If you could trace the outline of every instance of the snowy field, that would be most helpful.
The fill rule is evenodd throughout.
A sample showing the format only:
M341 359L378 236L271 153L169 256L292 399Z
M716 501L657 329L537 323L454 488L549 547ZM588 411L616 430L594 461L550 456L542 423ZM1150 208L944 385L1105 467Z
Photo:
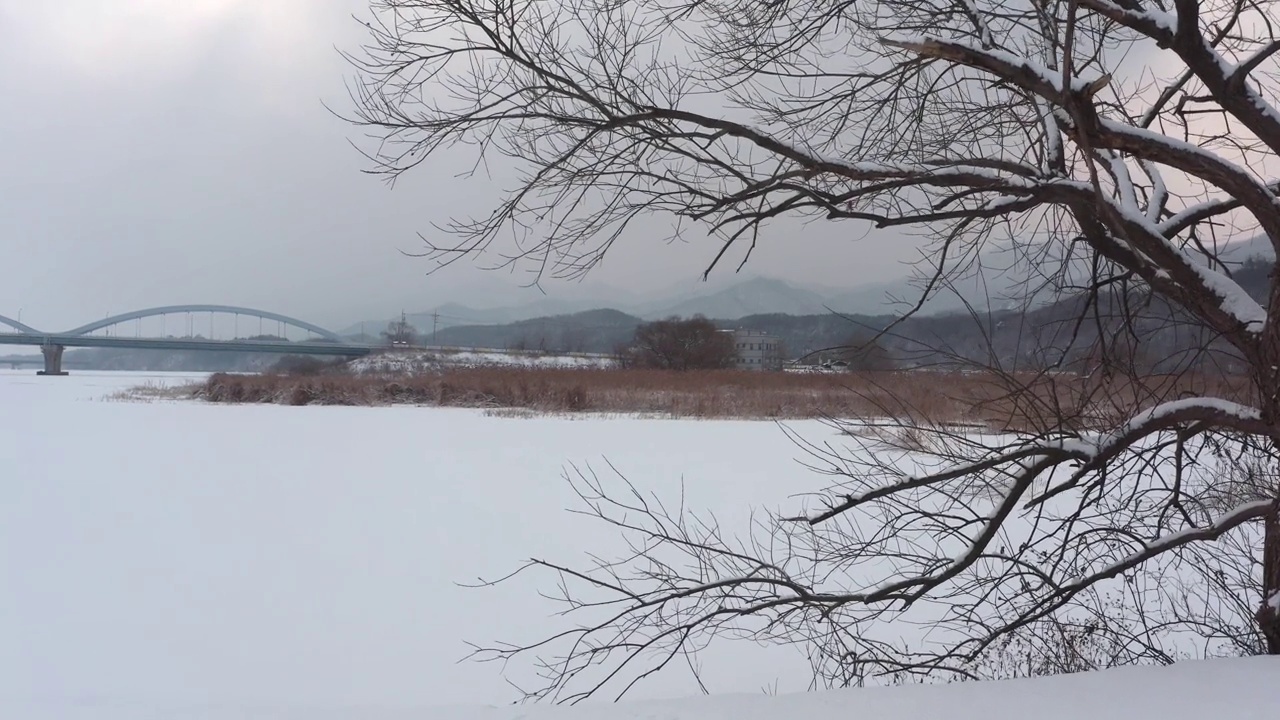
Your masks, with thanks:
M561 477L565 464L609 461L642 487L664 495L684 489L688 506L715 510L726 527L742 522L750 505L773 507L822 483L792 460L800 455L775 424L764 422L494 417L464 409L204 405L185 401L126 402L112 397L132 385L185 383L194 376L91 373L43 379L28 371L0 371L0 717L27 720L194 718L509 720L519 717L691 720L810 716L915 720L919 718L1137 718L1280 717L1274 659L1227 661L1016 683L881 689L766 699L764 690L802 690L808 663L794 651L722 643L703 657L703 680L718 697L577 710L498 708L514 699L522 670L462 661L469 641L531 640L562 624L534 594L551 580L537 575L498 589L467 589L457 584L504 574L530 555L574 561L586 550L608 554L616 538L590 522L562 512L575 500ZM639 688L635 700L692 696L698 691L682 667ZM833 431L817 423L790 423L815 441Z
M634 479L659 492L677 492L683 475L691 505L720 508L727 522L742 518L746 504L778 503L817 480L792 462L795 453L779 429L771 423L632 420L504 419L465 409L218 406L189 402L132 402L104 399L135 384L181 382L182 376L76 373L64 378L39 378L29 371L0 372L0 466L6 470L0 520L0 701L44 707L72 700L91 708L172 706L361 708L499 704L517 697L497 666L465 662L466 641L531 640L546 629L553 605L537 602L535 591L552 583L546 576L492 590L464 589L455 584L504 574L532 555L577 561L584 550L605 550L613 535L562 511L575 504L561 476L565 464L610 461ZM767 651L764 664L737 662L741 647L707 666L707 682L715 692L759 692L763 687L803 688L805 661L791 650ZM697 690L682 673L645 686L640 696L682 696ZM13 715L0 708L0 717L62 717L58 713ZM731 498L717 491L732 483Z
M444 368L475 367L555 368L612 368L616 363L615 359L607 355L582 353L572 354L544 354L527 351L489 351L452 349L448 350L414 351L396 351L373 355L352 361L349 366L356 373L394 374L419 372Z

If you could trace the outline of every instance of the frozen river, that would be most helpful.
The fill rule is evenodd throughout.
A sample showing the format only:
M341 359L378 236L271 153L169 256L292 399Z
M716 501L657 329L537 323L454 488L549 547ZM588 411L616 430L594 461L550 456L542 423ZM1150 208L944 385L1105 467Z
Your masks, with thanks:
M245 717L248 710L352 708L351 717L427 706L504 704L516 696L498 666L464 662L467 641L530 640L564 625L534 593L553 586L547 576L492 590L463 589L457 583L504 574L532 555L574 561L587 550L608 550L612 534L562 511L574 501L561 476L565 464L610 461L643 488L675 494L683 477L690 507L716 509L726 525L744 518L749 505L784 506L790 495L814 487L816 480L794 462L798 453L773 423L564 418L512 419L462 409L218 406L191 401L124 402L111 396L133 385L190 382L195 376L85 372L43 379L26 370L0 371L0 716L19 718L96 717L148 717L164 708L203 708L199 717ZM803 660L791 651L770 652L769 661L746 663L737 644L705 660L704 678L713 692L803 688ZM643 686L638 696L672 696L697 692L684 671ZM516 682L527 669L508 668Z

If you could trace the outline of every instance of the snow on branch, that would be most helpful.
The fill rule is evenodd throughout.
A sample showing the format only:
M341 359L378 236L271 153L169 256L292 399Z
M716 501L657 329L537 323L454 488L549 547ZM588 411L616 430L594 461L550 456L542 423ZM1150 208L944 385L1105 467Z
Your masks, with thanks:
M1114 577L1168 551L1194 542L1212 540L1249 521L1263 518L1275 511L1276 502L1270 498L1242 504L1215 518L1207 525L1185 529L1142 544L1140 550L1094 572L1079 576L1065 583L1059 588L1059 592L1069 595L1097 582Z
M1091 106L1091 97L1110 81L1109 75L1091 78L1074 77L1069 89L1063 87L1061 75L1030 59L997 49L977 46L960 40L944 40L927 36L882 39L884 44L913 52L922 56L940 59L983 70L1034 93L1058 108L1055 126L1046 126L1047 136L1060 124L1084 147L1108 148L1130 153L1154 168L1154 163L1164 164L1205 180L1225 190L1251 211L1269 237L1280 238L1280 200L1273 189L1258 180L1246 170L1193 143L1175 139L1149 129L1139 128L1097 116ZM1221 297L1223 310L1253 329L1260 329L1265 316L1250 299L1227 279L1209 275L1206 269L1195 268L1207 286ZM1140 213L1133 185L1121 158L1113 157L1109 161L1121 198L1120 207L1130 216L1146 215L1142 221L1151 225L1158 217L1158 210ZM1056 155L1056 138L1045 137L1051 155ZM1071 107L1084 107L1087 111L1083 116L1067 111ZM1192 215L1168 225L1177 228ZM1153 182L1163 188L1163 182L1153 175Z
M1280 51L1280 40L1274 40L1236 66L1229 82L1239 85L1243 85L1248 75L1271 56Z
M1236 282L1226 275L1212 268L1171 241L1162 230L1162 226L1151 221L1147 214L1127 203L1117 202L1111 197L1101 198L1124 224L1124 229L1137 244L1136 248L1149 257L1155 267L1167 272L1184 271L1197 283L1217 297L1219 310L1248 332L1259 333L1264 329L1268 312Z
M881 39L883 44L912 52L922 56L945 60L986 71L1033 92L1057 105L1065 105L1069 100L1063 87L1061 74L1052 71L1041 63L998 49L981 47L959 40L945 40L928 36L906 36ZM1071 78L1070 92L1086 98L1093 96L1110 82L1110 75Z
M1136 127L1106 118L1099 118L1095 144L1128 152L1142 159L1161 163L1209 181L1238 197L1263 223L1280 211L1280 200L1272 189L1247 170L1196 144L1176 139L1149 129Z
M1171 238L1199 223L1242 207L1242 203L1237 197L1210 200L1187 207L1158 223L1157 227L1167 237ZM1273 194L1280 193L1280 181L1273 180L1265 184L1265 188Z
M1177 30L1177 19L1175 15L1153 7L1142 8L1136 3L1131 3L1126 7L1109 0L1078 0L1080 6L1093 11L1121 25L1128 27L1153 39L1163 48L1171 45Z
M1145 437L1179 426L1195 423L1205 426L1223 427L1253 433L1268 435L1274 434L1274 429L1263 421L1261 413L1258 409L1220 398L1198 397L1165 402L1137 414L1111 432L1091 434L1063 441L1063 447L1071 449L1075 456L1085 461L1067 479L1029 501L1025 507L1039 505L1076 486L1086 477Z
M1252 431L1265 431L1268 426L1262 424L1261 412L1255 408L1221 398L1199 397L1175 400L1159 404L1136 415L1109 436L1115 440L1127 437L1152 427L1191 420L1217 423Z
M1148 202L1146 215L1148 220L1154 223L1158 221L1165 208L1170 196L1162 175L1157 165L1149 161L1143 160L1140 164L1152 183L1151 193Z
M1219 398L1198 397L1165 402L1137 414L1113 431L1082 436L1071 446L1077 456L1081 456L1092 462L1111 456L1117 451L1131 445L1137 440L1150 434L1192 422L1209 424L1252 432L1267 433L1271 428L1263 422L1260 411L1255 408Z

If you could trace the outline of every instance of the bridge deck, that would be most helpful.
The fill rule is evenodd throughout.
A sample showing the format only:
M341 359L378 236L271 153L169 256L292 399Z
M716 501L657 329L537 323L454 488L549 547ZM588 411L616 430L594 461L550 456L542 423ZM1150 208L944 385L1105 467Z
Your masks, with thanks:
M192 338L136 338L63 334L0 333L0 345L84 347L104 347L161 350L219 351L301 355L316 355L350 357L360 357L382 349L378 346L325 341L319 342L299 342L260 340L232 340L226 341Z

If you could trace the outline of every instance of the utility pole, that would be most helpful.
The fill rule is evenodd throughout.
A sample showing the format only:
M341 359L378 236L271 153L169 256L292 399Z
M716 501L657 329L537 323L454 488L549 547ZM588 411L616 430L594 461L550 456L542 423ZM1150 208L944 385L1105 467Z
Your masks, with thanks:
M437 331L438 319L438 311L433 311L433 316L432 344L433 346L437 345L436 335Z

